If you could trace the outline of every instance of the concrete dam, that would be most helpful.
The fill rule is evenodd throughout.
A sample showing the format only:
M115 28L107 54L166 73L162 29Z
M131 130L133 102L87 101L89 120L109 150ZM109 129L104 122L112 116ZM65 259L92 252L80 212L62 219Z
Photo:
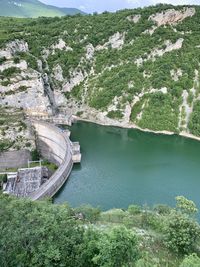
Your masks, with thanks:
M36 142L38 151L40 152L42 157L55 164L59 167L54 174L43 184L39 188L39 189L33 192L29 197L33 200L37 200L41 199L45 197L50 197L54 196L57 191L61 188L68 178L71 172L74 163L80 162L81 160L80 148L79 143L72 143L69 138L70 132L61 129L51 124L45 122L37 121L33 121L32 123L34 127L36 136Z
M71 142L69 137L71 133L67 130L63 130L50 123L35 120L31 122L35 138L37 150L39 151L42 158L46 159L50 162L55 164L58 168L52 175L45 166L42 166L40 161L40 166L30 167L31 157L29 150L14 151L4 152L0 154L0 169L5 171L0 174L7 175L7 181L3 187L3 193L14 195L18 197L27 197L36 200L46 197L53 197L62 186L68 178L71 172L74 163L78 163L81 161L80 146L78 142ZM12 167L17 168L17 171L11 172L6 171L6 170ZM23 166L27 166L28 161L28 168Z

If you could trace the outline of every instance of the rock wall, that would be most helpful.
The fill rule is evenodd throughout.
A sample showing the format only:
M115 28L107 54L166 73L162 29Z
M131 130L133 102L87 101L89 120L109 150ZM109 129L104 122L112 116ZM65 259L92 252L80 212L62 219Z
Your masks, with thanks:
M59 167L57 170L46 183L45 183L36 191L30 196L32 200L36 200L41 199L45 197L52 197L62 186L68 178L73 166L73 157L72 144L67 133L58 128L57 127L47 123L36 121L32 123L34 125L37 137L37 146L40 151L42 156L52 162L58 165Z

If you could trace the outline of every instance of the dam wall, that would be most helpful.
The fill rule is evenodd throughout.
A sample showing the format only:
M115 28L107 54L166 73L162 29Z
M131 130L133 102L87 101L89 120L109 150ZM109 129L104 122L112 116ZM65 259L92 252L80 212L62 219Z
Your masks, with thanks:
M31 155L29 150L23 149L25 150L13 151L0 152L0 169L1 171L5 170L9 168L21 168L27 166L28 162L28 160L31 160Z
M55 173L51 176L49 180L44 183L39 189L30 195L31 200L36 200L41 199L45 197L53 197L56 193L62 186L70 175L74 162L80 162L81 156L79 151L74 154L74 147L73 143L69 140L69 132L64 131L53 125L45 122L38 121L34 121L33 125L35 129L36 136L36 140L37 148L41 154L42 157L49 160L51 162L55 163L58 167ZM75 145L77 148L77 143Z

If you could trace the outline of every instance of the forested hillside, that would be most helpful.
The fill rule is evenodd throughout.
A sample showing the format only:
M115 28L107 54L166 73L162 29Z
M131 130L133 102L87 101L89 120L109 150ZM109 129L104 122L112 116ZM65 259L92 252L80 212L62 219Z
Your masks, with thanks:
M17 17L25 18L26 17L37 17L41 16L48 17L62 16L67 15L72 15L80 13L84 13L79 10L74 8L61 8L54 6L47 5L37 0L0 0L0 16Z
M194 218L197 209L194 203L182 197L176 197L177 204L175 208L171 208L163 205L158 205L153 208L130 205L127 210L117 209L105 212L101 212L99 208L93 208L90 206L84 206L74 209L70 208L67 204L59 205L53 205L47 201L43 201L33 202L29 200L21 199L17 199L0 194L0 212L1 216L0 225L0 266L5 267L25 266L38 267L52 267L56 266L69 267L172 267L200 267L200 259L197 255L199 252L199 239L200 227Z
M133 125L156 131L165 131L191 133L200 137L200 98L199 75L200 51L200 6L184 6L158 5L142 9L126 10L113 13L94 14L85 16L79 15L73 17L28 19L22 19L0 18L0 72L1 95L0 104L25 109L28 114L47 113L51 111L58 112L65 109L82 118L102 123L128 127ZM48 89L44 89L44 84L48 84Z

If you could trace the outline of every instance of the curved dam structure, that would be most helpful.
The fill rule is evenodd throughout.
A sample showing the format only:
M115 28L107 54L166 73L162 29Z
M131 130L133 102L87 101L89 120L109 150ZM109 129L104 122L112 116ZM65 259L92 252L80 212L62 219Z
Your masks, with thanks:
M80 149L79 143L72 143L69 138L70 131L64 131L53 125L48 123L38 121L34 121L33 124L35 130L37 147L41 154L43 158L47 159L51 162L55 163L58 167L55 173L51 176L49 180L42 184L40 188L31 194L30 197L33 200L37 200L41 199L45 197L50 197L54 196L56 192L60 189L70 175L72 168L74 163L80 162L81 158Z

